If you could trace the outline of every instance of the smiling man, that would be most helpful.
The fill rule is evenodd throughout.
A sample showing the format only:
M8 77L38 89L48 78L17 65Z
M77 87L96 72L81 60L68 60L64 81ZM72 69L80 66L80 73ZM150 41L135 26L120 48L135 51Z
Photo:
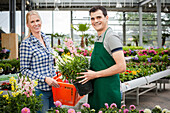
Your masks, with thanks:
M88 103L90 104L90 108L95 109L97 113L100 108L105 107L105 103L107 103L110 105L115 102L117 105L119 109L121 105L121 103L120 84L119 73L124 72L126 69L126 63L124 58L124 54L122 49L122 45L121 41L118 36L114 33L110 27L108 27L108 18L107 12L105 8L101 6L94 6L89 11L91 19L91 23L94 28L97 32L98 34L97 39L94 45L94 49L92 53L90 65L90 69L86 72L83 72L79 73L84 75L82 76L77 78L85 78L79 82L83 84L90 80L92 80L94 90L93 91L93 92L88 95Z

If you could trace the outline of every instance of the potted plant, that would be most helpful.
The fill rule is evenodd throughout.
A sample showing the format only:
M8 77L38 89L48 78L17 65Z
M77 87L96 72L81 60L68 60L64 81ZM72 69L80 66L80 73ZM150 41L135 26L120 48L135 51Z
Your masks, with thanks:
M78 26L77 27L79 28L74 27L72 24L71 26L74 30L79 31L83 34L79 36L83 37L81 39L81 47L84 48L84 39L85 35L84 32L88 30L90 27L90 25L86 23L84 24L78 24ZM87 42L87 39L86 40Z
M78 83L79 82L77 81L81 79L76 79L76 77L81 76L80 74L76 74L84 71L86 71L89 67L88 59L85 56L81 55L78 54L76 49L73 44L73 41L70 39L66 39L65 44L68 48L71 53L70 57L69 55L62 55L61 57L57 56L56 56L58 60L56 64L57 64L58 68L58 70L62 73L62 77L64 78L61 78L69 81L69 83L73 83L78 91L78 92L80 96L90 93L92 90L92 86L91 81L87 82L86 84L82 84ZM80 87L82 86L83 88Z
M11 90L11 84L4 82L1 84L1 90Z

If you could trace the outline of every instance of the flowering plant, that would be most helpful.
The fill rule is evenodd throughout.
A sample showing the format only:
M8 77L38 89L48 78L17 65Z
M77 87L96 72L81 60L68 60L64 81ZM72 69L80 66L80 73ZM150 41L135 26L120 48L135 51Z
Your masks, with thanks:
M77 50L73 44L73 41L70 39L66 39L65 44L68 48L71 54L70 56L68 55L62 55L61 57L57 56L56 56L58 60L57 63L58 68L59 70L62 74L63 79L67 79L69 82L70 83L75 82L73 81L77 81L76 77L81 76L78 74L76 74L87 70L89 66L88 60L85 56L81 55L80 56L77 52Z
M8 58L10 54L10 50L4 48L0 48L0 59L4 59L2 58L8 59Z
M120 110L118 107L117 109L117 105L114 103L111 104L109 108L109 106L108 103L105 103L105 108L101 108L98 113L138 113L138 111L137 111L135 106L134 105L130 105L129 108L129 109L124 108L126 107L126 105L122 105Z
M36 111L40 110L42 106L41 101L41 94L40 96L36 96L34 87L37 85L37 81L32 80L32 82L28 77L22 76L19 83L17 85L16 79L13 77L10 78L9 82L11 85L11 93L4 94L2 90L0 93L0 111L4 112L5 113L21 113L19 112L23 111L27 109L22 110L22 109L26 107L27 108L32 112L30 113L36 113Z
M105 103L105 107L100 109L98 109L100 110L96 112L101 113L169 113L170 111L170 110L166 109L162 109L159 105L156 105L152 110L148 109L147 108L143 110L144 109L140 110L137 110L135 105L130 105L128 109L126 106L127 105L122 105L120 109L116 107L118 106L114 103L112 103L109 107L108 103ZM90 109L90 105L88 103L84 103L82 106L82 109L78 110L76 110L72 108L65 108L63 107L61 102L60 101L57 101L53 103L57 106L55 107L51 107L53 108L49 109L47 113L95 113L95 109Z
M92 52L92 50L90 50L79 47L77 50L78 53L83 55L84 56L91 56Z
M83 108L79 110L76 110L72 108L67 109L69 108L64 108L62 107L62 103L60 101L56 101L56 102L53 103L57 106L55 107L54 107L48 110L48 113L95 113L95 110L94 109L90 109L90 105L88 103L84 103L82 106Z
M9 83L3 82L0 87L1 87L1 90L11 90L11 84Z

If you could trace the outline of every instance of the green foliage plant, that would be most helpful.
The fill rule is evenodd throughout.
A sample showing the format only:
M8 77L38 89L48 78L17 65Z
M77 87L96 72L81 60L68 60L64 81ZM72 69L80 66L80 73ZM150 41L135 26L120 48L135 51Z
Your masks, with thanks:
M78 24L75 28L72 24L71 27L71 28L77 31L83 33L79 36L83 37L81 39L81 44L80 44L82 48L86 47L84 45L84 41L85 31L86 31L90 28L90 24L84 23L86 24Z
M11 83L11 93L9 92L6 93L8 94L3 93L3 91L0 92L0 111L3 113L21 113L21 110L26 107L30 109L31 113L36 113L38 111L42 108L41 99L41 95L37 96L35 95L35 91L34 87L38 84L37 81L31 81L28 77L22 76L19 83L17 83L15 78L13 77L12 76L9 80L10 85Z

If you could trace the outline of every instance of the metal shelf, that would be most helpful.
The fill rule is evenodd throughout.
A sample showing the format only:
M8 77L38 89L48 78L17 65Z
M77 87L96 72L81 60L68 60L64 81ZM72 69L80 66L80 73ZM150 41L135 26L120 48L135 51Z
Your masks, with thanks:
M143 77L129 81L122 83L122 91L123 95L122 97L122 101L125 105L125 95L135 92L136 92L136 102L138 106L139 104L139 96L140 96L145 93L146 93L151 90L155 89L155 93L157 94L157 82L158 80L167 76L170 75L170 69L167 69L167 70L155 73L151 75ZM141 87L142 89L146 89L141 92L140 91ZM155 85L152 84L151 86L151 83L155 82Z

